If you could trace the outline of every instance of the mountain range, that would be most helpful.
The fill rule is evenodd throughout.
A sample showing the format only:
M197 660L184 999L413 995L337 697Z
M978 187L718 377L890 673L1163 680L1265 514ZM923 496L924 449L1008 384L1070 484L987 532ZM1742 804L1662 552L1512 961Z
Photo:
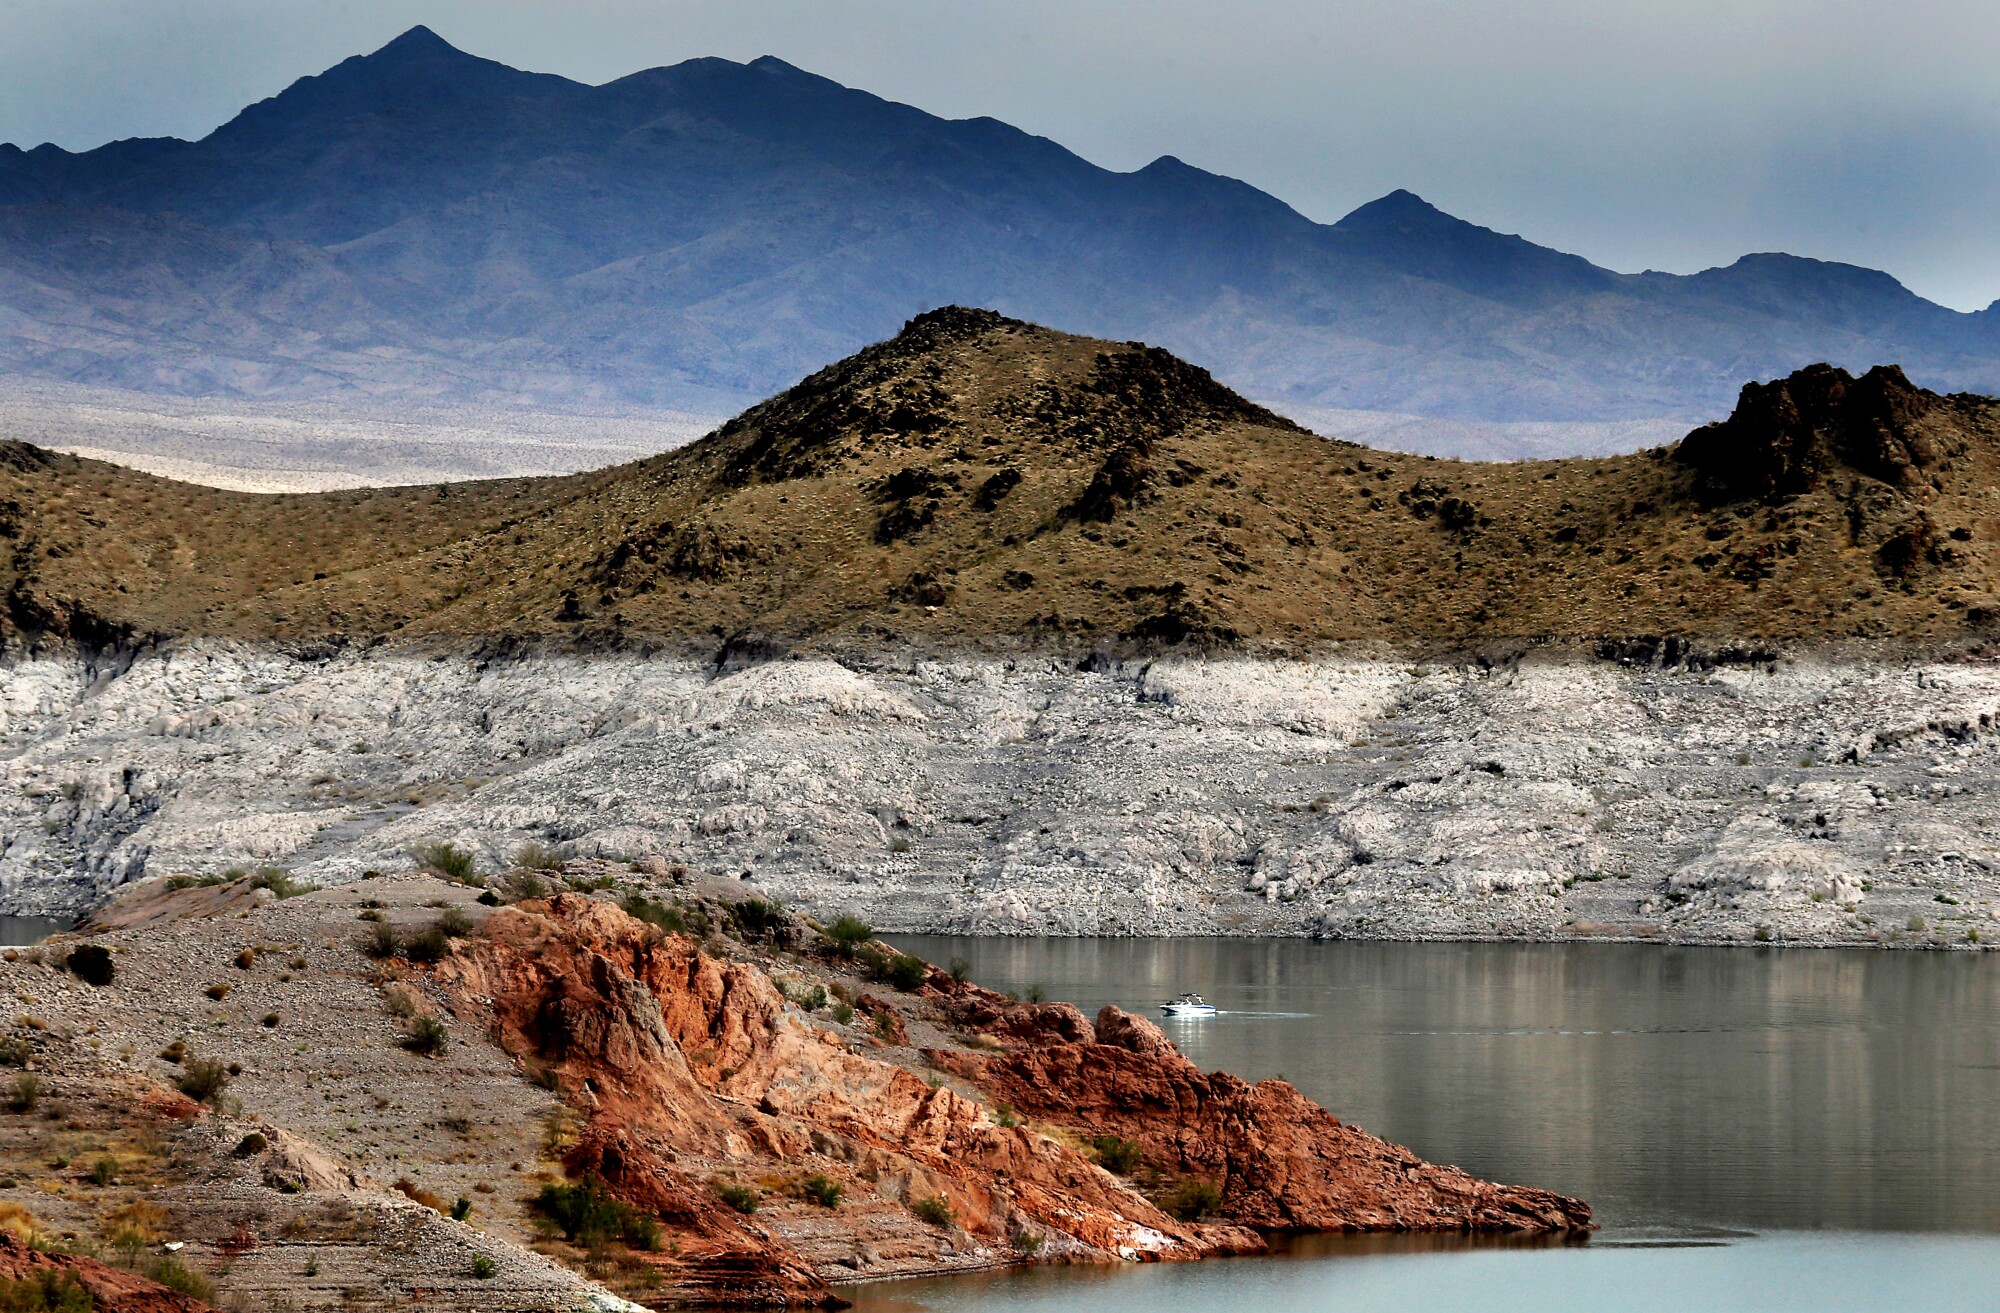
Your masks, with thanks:
M1103 170L1058 145L988 118L949 121L768 59L696 59L592 86L467 55L421 27L247 108L202 140L132 139L81 152L0 145L0 372L180 395L526 404L556 409L658 407L726 414L946 303L977 305L1114 341L1144 337L1207 367L1244 394L1281 407L1354 409L1499 421L1599 421L1724 414L1741 382L1824 360L1856 370L1891 361L1934 389L2000 391L2000 306L1967 315L1924 301L1881 272L1775 253L1692 275L1625 274L1457 219L1400 190L1326 226L1249 185L1164 157L1131 174Z

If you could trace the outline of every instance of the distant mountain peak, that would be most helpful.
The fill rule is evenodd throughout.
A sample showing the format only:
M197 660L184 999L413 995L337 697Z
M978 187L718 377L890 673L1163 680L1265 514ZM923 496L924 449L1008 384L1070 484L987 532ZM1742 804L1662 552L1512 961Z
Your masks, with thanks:
M417 23L365 58L375 58L391 54L403 54L419 52L448 52L452 54L464 54L428 27Z
M1474 228L1478 227L1442 210L1407 189L1398 189L1354 210L1335 224L1336 229L1361 232L1414 226Z

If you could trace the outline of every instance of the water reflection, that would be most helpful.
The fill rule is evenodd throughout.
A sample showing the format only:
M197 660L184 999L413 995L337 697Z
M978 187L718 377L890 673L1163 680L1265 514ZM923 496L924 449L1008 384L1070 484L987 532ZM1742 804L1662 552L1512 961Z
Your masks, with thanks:
M1020 990L1034 983L1091 1011L1110 1001L1157 1017L1159 1002L1188 989L1204 992L1224 1015L1165 1024L1196 1063L1255 1078L1282 1074L1345 1119L1488 1177L1551 1187L1589 1199L1612 1231L1684 1234L1697 1227L2000 1232L2000 963L1987 955L1603 945L1427 944L1217 940L1002 940L907 936L898 945L940 961L963 955L982 984Z

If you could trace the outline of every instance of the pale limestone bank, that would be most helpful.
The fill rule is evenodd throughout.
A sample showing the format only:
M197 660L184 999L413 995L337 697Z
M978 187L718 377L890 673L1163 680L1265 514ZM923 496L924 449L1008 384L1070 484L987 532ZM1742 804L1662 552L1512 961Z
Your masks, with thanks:
M522 845L726 875L810 913L855 912L884 929L1012 934L1254 934L1396 937L1593 937L1962 946L2000 940L1993 721L2000 712L2000 666L1977 661L1894 663L1800 652L1764 662L1691 669L1534 650L1496 665L1419 665L1383 657L1294 662L1173 658L1095 668L1032 660L777 661L729 670L684 657L479 655L383 650L315 653L189 640L107 666L59 656L17 661L1 671L0 912L79 913L132 879L272 863L324 884L409 867L414 845L452 840L495 867Z

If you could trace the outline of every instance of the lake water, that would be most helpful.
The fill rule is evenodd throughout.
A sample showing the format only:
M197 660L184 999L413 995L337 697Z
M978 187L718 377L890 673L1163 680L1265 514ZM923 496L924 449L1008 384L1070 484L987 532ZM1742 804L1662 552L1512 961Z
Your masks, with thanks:
M1347 1121L1489 1178L1551 1187L1589 1200L1605 1230L1584 1244L1478 1244L1430 1239L1314 1239L1284 1258L1083 1273L1070 1270L867 1287L861 1305L1009 1313L1087 1299L1104 1310L1220 1307L1252 1299L1267 1309L1657 1309L2000 1308L2000 960L1990 955L1604 945L1426 944L1229 940L1009 940L898 936L897 945L941 963L962 955L981 984L1073 1001L1090 1013L1108 1002L1156 1016L1160 999L1197 989L1223 1010L1216 1018L1162 1023L1196 1063L1253 1078L1282 1075Z
M71 928L71 921L45 917L0 915L0 947L15 947L31 945L51 935Z

